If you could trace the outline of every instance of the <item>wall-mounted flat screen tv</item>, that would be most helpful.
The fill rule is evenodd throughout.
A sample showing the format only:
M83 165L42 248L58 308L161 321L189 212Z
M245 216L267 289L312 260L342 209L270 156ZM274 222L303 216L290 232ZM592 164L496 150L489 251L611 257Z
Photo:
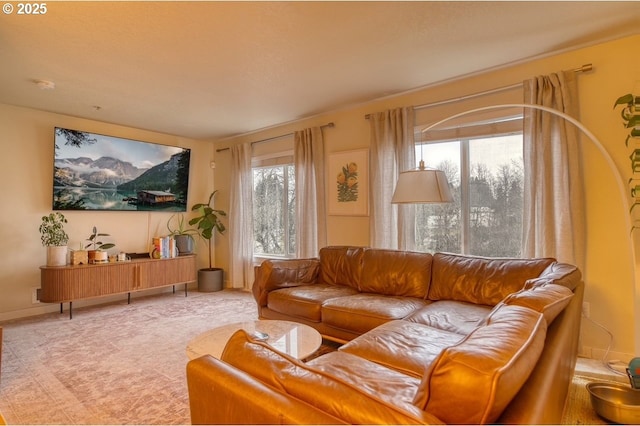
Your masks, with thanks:
M139 141L69 129L56 127L54 140L53 210L145 211L186 211L189 180L190 150L183 148Z

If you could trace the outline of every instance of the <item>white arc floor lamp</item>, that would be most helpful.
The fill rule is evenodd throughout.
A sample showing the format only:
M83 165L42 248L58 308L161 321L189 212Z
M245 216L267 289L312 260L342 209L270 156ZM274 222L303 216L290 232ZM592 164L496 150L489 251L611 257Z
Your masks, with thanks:
M417 170L412 170L400 173L392 200L393 204L412 203L440 203L452 201L451 193L443 171L424 168L424 163L421 159L420 166ZM598 138L578 120L558 110L540 105L519 103L486 106L465 111L445 118L421 130L422 134L448 121L470 114L490 110L509 108L526 108L544 111L564 119L573 124L590 139L603 156L616 179L617 185L626 213L630 211L629 203L623 178L610 155ZM640 282L638 268L634 268L632 276L634 292L634 318L640 318L640 288L637 287ZM634 332L636 353L640 353L640 326ZM631 237L629 238L631 265L635 263L635 246ZM624 220L627 229L631 231L632 225L630 214L625 214Z

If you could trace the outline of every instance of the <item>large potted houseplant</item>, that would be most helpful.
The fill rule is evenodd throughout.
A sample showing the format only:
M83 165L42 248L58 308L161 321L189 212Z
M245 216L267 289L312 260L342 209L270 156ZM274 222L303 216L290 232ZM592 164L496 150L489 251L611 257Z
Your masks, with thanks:
M198 270L198 290L205 292L218 291L223 289L223 269L212 267L212 240L215 232L223 234L226 228L219 218L219 216L226 216L226 212L212 208L211 203L218 190L214 190L210 195L207 203L200 203L196 204L192 207L192 211L196 211L198 215L189 221L190 226L197 225L197 230L200 236L207 242L209 261L209 267Z
M43 246L47 247L47 257L46 266L62 266L66 265L68 236L64 229L64 225L67 221L63 214L56 212L42 217L42 222L39 228L41 235L41 241Z
M178 255L187 255L193 253L195 243L194 240L193 235L198 235L198 231L194 229L185 227L185 219L183 214L178 215L174 214L169 219L167 223L167 228L170 233L169 235L176 241L176 247L178 251ZM175 225L171 224L175 221Z

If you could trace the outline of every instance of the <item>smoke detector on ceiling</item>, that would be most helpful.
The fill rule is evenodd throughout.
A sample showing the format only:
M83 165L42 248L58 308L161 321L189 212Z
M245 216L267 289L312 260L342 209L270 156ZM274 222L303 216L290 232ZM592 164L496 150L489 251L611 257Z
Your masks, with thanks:
M43 80L36 80L34 81L38 88L42 89L43 90L51 90L55 89L55 84L53 81Z

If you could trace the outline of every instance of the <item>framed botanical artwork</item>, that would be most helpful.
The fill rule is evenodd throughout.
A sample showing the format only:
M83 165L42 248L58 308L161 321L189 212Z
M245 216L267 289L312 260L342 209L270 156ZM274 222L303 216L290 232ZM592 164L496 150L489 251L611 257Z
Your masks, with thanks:
M369 184L369 149L360 149L329 154L328 161L328 211L329 215L367 216L369 212L368 188Z

